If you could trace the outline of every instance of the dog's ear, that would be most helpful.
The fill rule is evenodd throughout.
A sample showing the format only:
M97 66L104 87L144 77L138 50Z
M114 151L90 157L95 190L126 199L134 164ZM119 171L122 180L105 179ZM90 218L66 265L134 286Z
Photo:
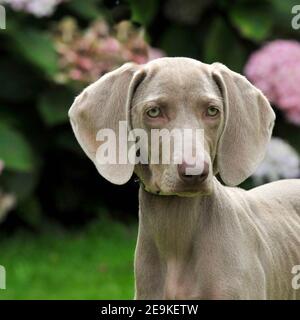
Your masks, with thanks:
M219 63L214 63L212 66L212 75L220 90L223 98L224 112L224 128L219 140L217 158L217 164L219 173L224 183L230 186L238 185L251 175L259 164L264 158L266 147L270 139L275 119L275 114L265 96L244 77L239 74L232 71L225 66Z
M105 75L85 89L75 100L69 111L69 115L73 130L79 143L87 155L94 163L98 171L104 178L113 183L121 185L127 182L131 177L134 169L134 165L130 163L124 164L108 164L99 163L99 159L96 155L99 147L104 141L97 141L97 133L102 129L111 129L115 132L117 140L116 146L118 151L119 121L127 121L129 131L130 129L130 116L129 116L132 97L137 86L143 77L144 73L141 66L131 63L127 63L121 67Z

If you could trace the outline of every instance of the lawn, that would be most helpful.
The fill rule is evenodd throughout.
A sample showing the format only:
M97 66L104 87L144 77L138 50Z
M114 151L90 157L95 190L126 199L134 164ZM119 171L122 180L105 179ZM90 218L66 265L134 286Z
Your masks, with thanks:
M38 235L25 232L19 232L9 238L0 239L0 264L6 268L6 290L0 290L0 299L132 299L134 286L133 269L133 259L137 228L135 224L129 226L118 223L105 218L98 222L92 224L80 231L66 231L55 228Z

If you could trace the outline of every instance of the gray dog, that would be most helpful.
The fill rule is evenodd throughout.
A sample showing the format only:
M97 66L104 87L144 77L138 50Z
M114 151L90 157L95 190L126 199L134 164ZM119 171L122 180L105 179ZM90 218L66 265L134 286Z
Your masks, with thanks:
M219 63L208 65L189 58L161 58L143 65L127 64L107 74L84 90L76 99L70 110L69 114L74 132L81 146L103 177L115 184L125 184L135 171L141 182L139 197L140 206L138 239L135 255L136 299L300 299L300 291L293 284L293 268L300 263L300 180L286 180L272 183L247 191L234 187L251 175L263 157L272 132L275 116L269 103L262 93L243 77ZM194 165L184 160L181 164L99 164L96 160L96 153L101 143L96 138L97 132L104 128L110 128L117 132L119 121L127 120L132 128L141 128L148 132L152 129L197 128L204 129L205 139L203 148L204 162L200 173L193 175L186 174L186 169ZM216 179L216 173L220 176L225 186Z

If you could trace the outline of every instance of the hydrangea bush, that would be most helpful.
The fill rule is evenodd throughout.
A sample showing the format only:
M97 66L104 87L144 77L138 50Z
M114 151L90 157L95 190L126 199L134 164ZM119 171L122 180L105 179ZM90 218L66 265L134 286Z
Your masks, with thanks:
M207 0L203 1L155 0L148 1L130 0L108 1L96 0L0 0L7 10L6 30L0 30L0 158L5 166L0 178L0 221L4 219L9 209L15 208L11 212L12 219L24 221L26 225L37 226L48 218L66 224L75 223L80 224L98 215L100 207L127 214L136 213L138 209L129 201L139 185L132 183L120 189L111 186L98 176L89 162L85 159L71 131L67 113L76 95L88 84L127 61L142 63L165 55L193 57L206 63L220 61L236 72L243 73L259 88L263 91L272 103L277 114L275 130L264 161L249 181L249 187L280 178L299 177L300 125L300 76L299 63L300 59L299 32L291 28L291 10L289 1L217 1ZM119 203L113 199L121 197L125 200Z
M143 30L136 28L128 21L124 21L116 24L112 30L107 23L103 20L94 21L86 30L82 31L74 18L65 18L57 26L54 38L55 47L59 55L59 73L55 76L55 80L60 83L67 83L71 81L78 81L83 84L87 84L96 80L102 75L129 61L141 64L145 63L150 60L164 56L163 51L150 47L145 40Z
M286 116L289 121L297 125L300 125L300 91L299 87L300 81L300 42L293 40L276 40L267 44L257 51L252 54L245 67L245 74L256 86L262 90L271 102L275 104Z
M266 182L275 181L281 179L300 178L300 161L299 156L295 149L282 139L274 137L271 140L268 146L265 158L256 171L253 175L253 178L256 185L260 185Z

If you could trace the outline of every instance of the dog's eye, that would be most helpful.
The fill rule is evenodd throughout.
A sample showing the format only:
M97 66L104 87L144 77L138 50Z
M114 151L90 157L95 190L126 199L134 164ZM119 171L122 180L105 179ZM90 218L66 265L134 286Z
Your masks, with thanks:
M161 115L161 111L159 107L155 106L156 107L153 107L146 112L149 117L152 118L156 118L160 116Z
M211 107L208 107L207 112L206 111L207 116L212 117L216 117L214 116L218 115L219 111L219 109L213 106L209 106Z

